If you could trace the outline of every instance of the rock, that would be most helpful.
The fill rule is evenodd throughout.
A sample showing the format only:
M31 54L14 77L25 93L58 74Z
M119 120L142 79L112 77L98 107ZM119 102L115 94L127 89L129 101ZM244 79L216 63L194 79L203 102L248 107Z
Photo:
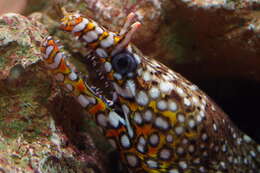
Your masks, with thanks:
M87 119L83 121L86 115L77 103L69 96L65 96L53 82L40 61L40 46L42 39L48 34L43 25L36 21L42 14L31 16L31 20L19 14L9 13L0 17L0 109L0 172L10 172L14 173L23 172L40 172L44 173L65 172L76 173L85 172L89 173L102 172L106 172L102 161L105 156L101 157L99 149L94 145L93 140L88 133L92 130L98 136L97 131L95 126L90 126L91 122ZM105 143L98 147L109 148ZM78 111L74 111L71 106L78 107ZM80 127L90 127L88 128L78 128L80 122Z
M0 48L1 46L0 53L1 53L0 60L0 66L1 72L0 79L4 79L8 76L10 71L12 67L16 66L21 65L22 68L25 68L39 60L39 54L40 56L39 48L40 42L42 38L39 30L33 25L23 16L12 13L8 13L0 17Z
M5 13L10 12L10 11L19 13L20 12L24 10L26 5L26 1L28 0L22 0L18 1L14 0L7 1L3 0L0 0L0 15L4 14ZM10 5L11 4L13 5Z

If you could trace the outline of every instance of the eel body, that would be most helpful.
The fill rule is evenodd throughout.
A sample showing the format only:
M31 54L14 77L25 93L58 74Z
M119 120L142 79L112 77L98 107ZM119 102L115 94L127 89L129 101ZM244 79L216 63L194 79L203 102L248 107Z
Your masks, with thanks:
M144 56L135 46L130 43L131 36L141 24L137 22L133 23L134 13L129 15L121 31L117 33L111 32L90 19L82 17L79 13L64 13L61 28L66 31L70 32L81 41L85 42L87 47L92 48L92 54L100 65L99 67L110 87L105 97L95 92L90 86L89 82L82 79L75 71L55 41L49 36L42 45L43 59L57 81L63 86L65 90L71 93L79 103L95 120L98 125L102 127L104 134L112 145L119 151L123 163L132 173L260 173L260 146L248 136L236 128L225 113L204 93L196 86L177 73L151 58ZM114 98L109 100L105 98Z

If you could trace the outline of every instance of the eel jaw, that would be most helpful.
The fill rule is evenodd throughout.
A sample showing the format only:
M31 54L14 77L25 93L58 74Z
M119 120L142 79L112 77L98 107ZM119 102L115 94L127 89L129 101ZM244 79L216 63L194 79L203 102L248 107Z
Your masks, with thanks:
M98 59L93 52L90 52L84 59L85 62L84 63L88 72L88 76L84 76L83 78L85 82L93 92L94 94L103 100L109 105L107 106L112 106L114 103L113 99L114 95L114 91L113 88L108 80L106 80L106 78L105 73L101 70L103 65L98 62Z

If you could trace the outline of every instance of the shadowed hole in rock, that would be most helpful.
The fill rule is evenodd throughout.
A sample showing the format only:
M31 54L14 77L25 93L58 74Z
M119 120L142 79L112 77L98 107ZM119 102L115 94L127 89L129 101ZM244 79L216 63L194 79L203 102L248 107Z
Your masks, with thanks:
M259 115L260 115L258 111L260 94L260 82L255 81L251 80L241 79L214 79L210 80L198 80L194 82L217 103L228 115L239 129L240 129L251 137L259 143L260 143L260 132L259 123L257 120Z

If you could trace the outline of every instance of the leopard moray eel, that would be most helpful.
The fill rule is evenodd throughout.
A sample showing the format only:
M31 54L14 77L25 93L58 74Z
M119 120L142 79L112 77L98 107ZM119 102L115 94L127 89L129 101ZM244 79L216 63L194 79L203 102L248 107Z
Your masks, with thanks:
M104 134L113 146L119 151L122 161L128 168L129 172L138 173L207 173L260 173L260 146L248 136L236 128L223 111L205 94L195 85L188 81L183 77L155 60L142 55L135 46L130 43L131 37L136 30L140 26L140 22L133 23L134 13L129 15L120 33L111 32L99 25L95 21L83 17L78 13L69 13L64 11L61 28L66 31L70 32L92 49L92 54L97 62L101 64L102 72L105 76L105 80L111 85L112 95L104 91L108 97L113 97L113 103L96 93L90 86L89 82L83 80L61 50L54 39L48 37L42 45L43 59L49 69L55 78L79 103L95 120L101 127Z

